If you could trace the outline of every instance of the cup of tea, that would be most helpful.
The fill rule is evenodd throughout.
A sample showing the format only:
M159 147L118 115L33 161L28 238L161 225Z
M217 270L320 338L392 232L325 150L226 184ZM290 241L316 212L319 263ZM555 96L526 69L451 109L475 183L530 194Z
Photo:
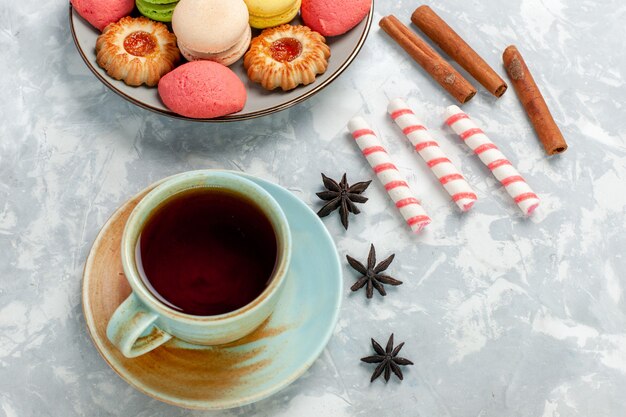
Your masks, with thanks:
M124 272L133 292L116 310L108 323L107 338L128 358L136 357L151 351L174 337L197 345L217 345L232 342L252 332L272 313L288 275L292 244L288 222L280 206L268 192L250 180L229 172L204 170L184 173L169 178L148 193L133 210L123 231L121 255Z

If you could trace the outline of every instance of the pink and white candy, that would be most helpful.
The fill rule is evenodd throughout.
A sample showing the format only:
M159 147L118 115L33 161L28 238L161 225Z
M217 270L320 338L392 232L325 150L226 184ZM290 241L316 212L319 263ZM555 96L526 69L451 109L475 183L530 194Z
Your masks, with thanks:
M418 199L415 197L406 181L393 163L387 151L380 140L368 125L366 121L360 117L355 117L349 122L348 127L352 135L363 154L392 199L402 215L414 232L419 232L432 221L431 220L421 205Z
M388 106L388 111L391 117L400 128L419 154L424 160L454 201L462 211L468 211L474 204L477 199L476 195L464 177L445 154L439 146L438 142L434 139L426 128L402 99L395 99L390 102Z
M539 199L519 173L497 147L475 123L457 106L454 105L447 108L445 114L445 123L449 125L472 150L478 155L481 160L491 171L497 180L500 181L508 193L514 200L526 215L531 215L539 205Z

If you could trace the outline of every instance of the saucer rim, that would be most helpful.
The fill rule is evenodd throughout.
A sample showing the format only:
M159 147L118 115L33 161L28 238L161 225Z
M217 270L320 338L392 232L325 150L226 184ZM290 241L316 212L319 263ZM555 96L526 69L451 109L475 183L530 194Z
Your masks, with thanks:
M101 228L91 246L84 268L81 288L82 294L81 298L83 315L89 336L99 354L109 366L120 378L131 386L149 397L168 404L187 409L202 410L225 410L245 406L265 399L281 391L303 375L319 357L329 342L336 327L341 309L343 276L340 259L336 246L332 237L322 221L308 205L284 187L267 180L245 173L231 170L214 169L214 171L230 172L239 175L256 182L264 188L268 187L276 187L287 194L296 204L302 210L315 218L322 231L328 243L332 248L335 255L332 259L335 263L336 281L337 285L334 310L328 327L321 337L316 349L312 350L310 358L286 378L265 390L249 396L241 398L237 401L222 402L218 400L190 400L180 401L173 397L146 390L130 376L121 373L113 364L106 355L106 350L94 333L96 325L93 315L87 313L90 305L88 286L86 276L87 270L95 263L95 254L92 250L101 240L107 227L123 213L126 206L177 174L162 179L151 184L135 194L120 205L106 221Z

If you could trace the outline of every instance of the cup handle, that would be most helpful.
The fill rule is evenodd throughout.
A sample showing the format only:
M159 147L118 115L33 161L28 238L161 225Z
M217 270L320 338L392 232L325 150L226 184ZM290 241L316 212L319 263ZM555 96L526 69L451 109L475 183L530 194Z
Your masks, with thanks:
M145 308L135 295L132 293L116 310L109 321L107 328L107 337L122 353L126 358L134 358L149 352L165 343L173 337L160 329L154 324L158 316Z

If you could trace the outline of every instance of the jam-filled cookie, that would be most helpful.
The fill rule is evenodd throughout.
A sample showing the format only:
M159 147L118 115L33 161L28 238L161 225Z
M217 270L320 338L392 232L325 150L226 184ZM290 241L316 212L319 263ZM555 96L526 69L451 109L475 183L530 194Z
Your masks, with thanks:
M175 65L180 59L180 53L176 45L176 38L174 34L170 33L164 24L142 17L135 18L125 17L107 26L98 38L96 43L97 63L112 77L118 80L123 80L127 85L136 86L144 84L151 86L157 85L161 77L173 69Z
M265 89L272 90L280 87L285 91L294 89L299 85L306 85L311 83L315 80L316 76L325 72L328 66L328 60L330 56L330 50L323 36L305 26L282 25L278 27L264 30L260 35L252 40L250 48L244 58L244 66L250 79L261 84Z

